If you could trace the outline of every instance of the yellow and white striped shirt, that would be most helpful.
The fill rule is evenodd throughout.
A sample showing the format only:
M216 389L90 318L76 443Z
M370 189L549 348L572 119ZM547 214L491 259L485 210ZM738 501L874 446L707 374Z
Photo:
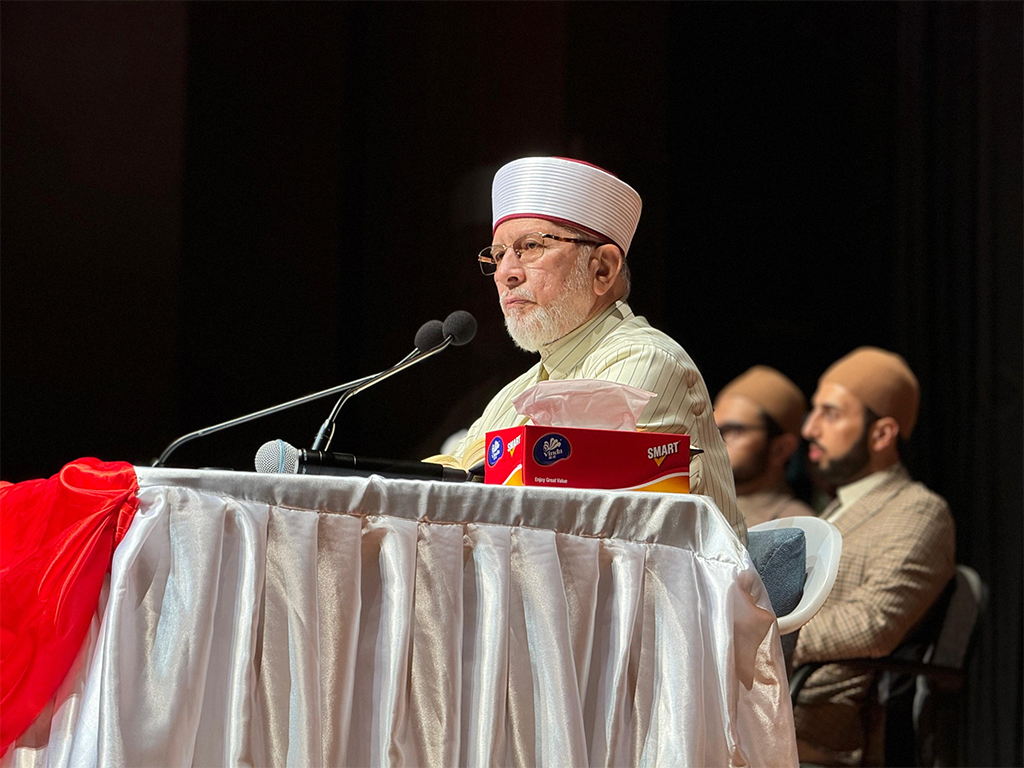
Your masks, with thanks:
M651 327L644 318L635 316L625 302L619 301L585 324L542 350L540 362L499 391L472 426L453 454L460 466L468 467L483 460L487 431L526 424L527 418L516 412L511 400L533 385L543 380L580 379L610 380L656 393L642 414L637 427L642 430L690 435L691 445L705 452L692 458L690 470L691 492L711 497L745 544L746 526L736 501L733 475L724 443L715 423L709 395L701 374L683 348L667 335Z

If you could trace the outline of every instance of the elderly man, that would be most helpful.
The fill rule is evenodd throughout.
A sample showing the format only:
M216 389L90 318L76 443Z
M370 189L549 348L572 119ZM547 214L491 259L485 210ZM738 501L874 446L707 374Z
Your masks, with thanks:
M955 527L945 500L911 478L900 461L899 442L911 436L917 419L919 400L918 381L901 356L865 346L840 359L822 375L812 401L812 410L802 430L808 442L811 467L823 480L837 487L837 497L821 515L841 529L843 545L837 580L825 606L799 633L792 663L886 656L914 630L954 574ZM871 675L841 664L827 664L810 677L794 711L801 761L825 765L881 764L883 735L864 711L870 703Z
M540 354L540 362L503 388L493 399L454 452L455 461L467 467L483 459L486 431L527 423L512 405L512 399L529 387L547 379L603 379L637 387L656 393L637 423L641 430L689 434L691 445L704 451L691 461L691 491L711 496L744 542L747 533L736 500L726 449L716 426L706 386L693 361L676 342L633 313L626 301L630 288L626 256L641 213L641 198L632 188L608 172L586 163L562 158L535 157L515 160L498 170L492 185L493 239L477 256L483 273L493 278L508 332L520 348Z
M801 445L800 430L807 407L805 396L792 381L774 368L759 365L751 368L728 384L717 396L714 408L715 420L725 441L736 486L737 501L748 527L783 517L814 515L813 509L795 497L786 480L786 465Z

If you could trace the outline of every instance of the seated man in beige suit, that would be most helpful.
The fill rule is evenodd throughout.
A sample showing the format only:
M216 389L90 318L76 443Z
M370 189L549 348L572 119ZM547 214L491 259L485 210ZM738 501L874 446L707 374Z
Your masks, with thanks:
M725 441L736 485L737 501L748 527L783 517L814 515L813 509L795 497L786 480L786 465L801 445L800 430L808 407L804 395L792 381L774 368L759 365L751 368L728 384L719 394L714 405L715 421Z
M808 459L812 470L837 489L837 497L821 514L843 534L843 547L836 584L821 611L800 630L792 664L888 655L907 637L955 573L955 531L947 503L939 496L911 478L900 461L899 442L911 436L918 415L919 389L917 380L901 356L876 348L861 347L835 363L821 376L802 435L809 441ZM883 735L866 715L873 679L871 674L838 664L828 664L811 675L794 710L800 761L823 765L881 765Z

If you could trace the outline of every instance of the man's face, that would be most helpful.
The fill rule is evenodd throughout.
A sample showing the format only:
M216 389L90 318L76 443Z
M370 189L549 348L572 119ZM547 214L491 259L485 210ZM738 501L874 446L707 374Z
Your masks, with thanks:
M740 485L756 479L763 475L768 465L770 443L766 426L759 407L749 398L738 395L727 394L718 398L715 404L714 415L716 423L723 435L733 472L736 484Z
M543 256L528 265L523 265L513 250L508 250L500 262L494 276L507 328L517 345L528 351L536 351L564 336L585 322L595 302L589 259L580 257L579 245L546 239ZM573 236L572 232L554 223L541 219L513 219L502 223L495 232L492 243L510 245L525 233L540 233Z
M834 486L844 485L864 475L870 459L868 426L865 422L865 411L863 403L843 386L827 381L820 384L812 399L812 410L803 424L802 436L809 441L808 458L811 469L817 477Z

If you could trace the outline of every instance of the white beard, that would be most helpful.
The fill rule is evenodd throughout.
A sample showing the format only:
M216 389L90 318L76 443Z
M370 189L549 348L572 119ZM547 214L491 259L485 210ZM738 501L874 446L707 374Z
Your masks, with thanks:
M558 297L546 307L532 305L528 311L520 315L513 312L505 317L506 329L518 347L526 351L537 352L543 347L563 337L583 324L586 320L594 301L589 270L589 252L580 257L567 277L562 290ZM536 298L529 289L524 288L507 291L532 301Z

